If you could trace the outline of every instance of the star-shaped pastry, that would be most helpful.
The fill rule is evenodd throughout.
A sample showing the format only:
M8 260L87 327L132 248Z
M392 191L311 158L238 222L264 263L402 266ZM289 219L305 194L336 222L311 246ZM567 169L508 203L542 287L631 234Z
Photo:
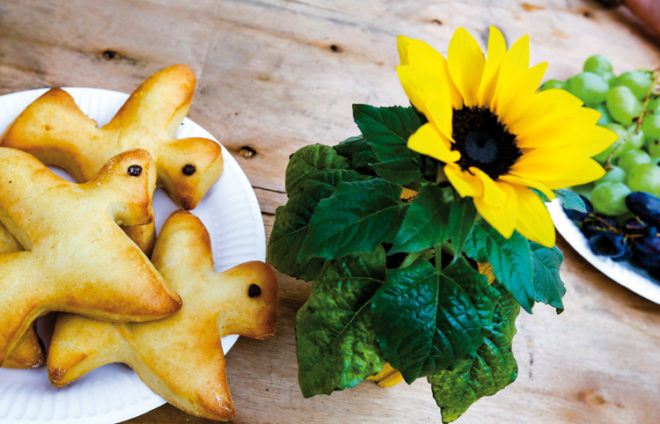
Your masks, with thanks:
M125 152L108 161L95 178L84 184L75 184L59 177L31 155L14 149L0 148L0 220L25 250L17 252L0 254L0 363L4 363L8 353L12 351L37 317L54 310L74 312L115 321L141 321L157 319L168 315L180 308L180 299L141 251L116 224L142 225L153 220L150 205L150 194L155 183L155 167L148 152L141 150Z
M26 108L7 129L0 144L29 152L46 164L59 167L71 174L76 181L85 182L92 178L110 158L124 151L139 148L149 151L155 161L158 172L158 186L162 187L177 204L187 209L194 208L222 173L223 163L220 145L212 140L203 138L174 139L176 132L189 109L194 92L196 79L193 71L185 65L174 65L158 72L147 79L134 91L109 123L99 128L95 121L84 115L67 92L57 87L49 90ZM149 251L155 239L155 232L152 225L145 228L126 228L127 232L145 251Z
M277 281L271 268L263 262L247 262L220 273L214 271L209 235L201 222L189 212L177 211L167 219L158 237L152 258L153 263L182 298L183 305L180 311L162 320L137 324L116 324L98 321L70 314L60 314L57 319L48 357L48 372L52 383L57 386L63 386L105 363L120 362L128 364L152 390L180 409L192 414L217 420L228 420L234 418L234 409L227 383L221 339L224 335L235 334L256 338L264 338L273 334L276 317L277 295Z

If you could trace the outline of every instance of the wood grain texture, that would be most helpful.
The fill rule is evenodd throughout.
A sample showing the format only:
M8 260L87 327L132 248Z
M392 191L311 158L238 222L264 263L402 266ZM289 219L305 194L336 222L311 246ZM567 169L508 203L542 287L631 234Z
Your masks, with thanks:
M578 72L584 59L595 52L609 55L617 72L638 68L656 68L660 63L660 51L653 36L624 10L603 10L595 0L387 0L239 0L159 1L6 0L0 3L0 94L46 86L90 86L129 92L147 76L172 63L185 63L196 71L199 83L189 116L211 132L233 153L255 188L269 234L275 209L286 201L283 175L290 153L309 143L334 144L357 133L351 114L351 103L382 105L408 104L393 68L398 64L395 39L398 34L424 39L445 53L453 30L462 25L484 42L490 25L499 26L509 42L529 33L532 45L532 62L550 61L546 78L565 78ZM520 366L518 380L495 396L479 400L458 423L660 423L660 307L630 292L599 273L560 239L559 246L567 256L561 271L568 290L565 299L566 312L558 316L543 304L520 316L513 350ZM378 423L387 422L438 423L441 419L425 380L384 390L369 382L350 390L304 400L297 386L294 327L295 313L309 295L309 284L280 275L280 306L277 336L262 342L241 338L226 358L229 382L237 410L236 423ZM165 406L128 422L144 424L206 422Z

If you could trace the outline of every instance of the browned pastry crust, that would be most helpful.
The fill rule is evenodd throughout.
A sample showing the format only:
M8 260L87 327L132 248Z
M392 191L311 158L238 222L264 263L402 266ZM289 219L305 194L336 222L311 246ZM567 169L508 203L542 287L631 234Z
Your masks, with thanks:
M63 168L80 182L93 178L101 167L112 157L124 151L139 148L149 151L154 158L158 172L158 185L164 188L175 202L186 209L194 208L206 192L221 175L223 164L220 145L212 140L200 138L174 139L179 126L189 109L195 86L195 76L192 70L184 65L174 65L158 72L147 79L135 90L109 123L98 129L96 122L84 115L67 92L58 88L51 89L26 108L7 129L2 140L1 145L28 151L45 163Z
M102 319L117 321L144 321L165 317L180 308L180 299L139 249L116 224L141 225L153 221L150 198L155 182L155 167L148 152L141 150L125 152L110 160L92 180L81 185L61 179L31 155L14 149L0 148L0 221L26 250L17 252L0 254L0 363L4 363L36 318L54 310L76 312Z
M180 311L162 320L138 324L116 324L98 321L70 314L61 314L57 319L48 357L48 372L52 383L57 386L65 385L103 364L121 362L128 364L153 391L175 406L191 414L217 420L231 420L235 413L226 379L225 362L220 339L224 335L237 334L255 338L264 338L274 334L277 299L277 281L271 268L263 262L246 262L220 274L214 272L209 236L201 221L188 212L180 211L170 216L165 223L157 240L152 259L153 263L183 299L183 305Z

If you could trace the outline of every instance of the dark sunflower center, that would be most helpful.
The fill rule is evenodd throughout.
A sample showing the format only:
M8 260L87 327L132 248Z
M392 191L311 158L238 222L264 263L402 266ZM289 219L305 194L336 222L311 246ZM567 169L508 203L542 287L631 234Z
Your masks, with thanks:
M465 107L458 110L454 110L452 122L454 143L452 149L461 152L461 158L457 163L465 172L472 166L479 168L494 180L507 173L522 153L516 144L516 139L487 107Z

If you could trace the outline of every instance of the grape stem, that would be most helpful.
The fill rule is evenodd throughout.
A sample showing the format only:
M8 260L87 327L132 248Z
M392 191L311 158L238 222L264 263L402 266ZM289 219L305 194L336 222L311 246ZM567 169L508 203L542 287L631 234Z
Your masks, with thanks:
M656 69L653 73L653 81L649 86L646 92L643 103L642 112L639 118L636 123L635 133L638 133L642 127L643 121L648 112L646 109L648 103L650 99L651 95L654 91L660 77L660 69Z

